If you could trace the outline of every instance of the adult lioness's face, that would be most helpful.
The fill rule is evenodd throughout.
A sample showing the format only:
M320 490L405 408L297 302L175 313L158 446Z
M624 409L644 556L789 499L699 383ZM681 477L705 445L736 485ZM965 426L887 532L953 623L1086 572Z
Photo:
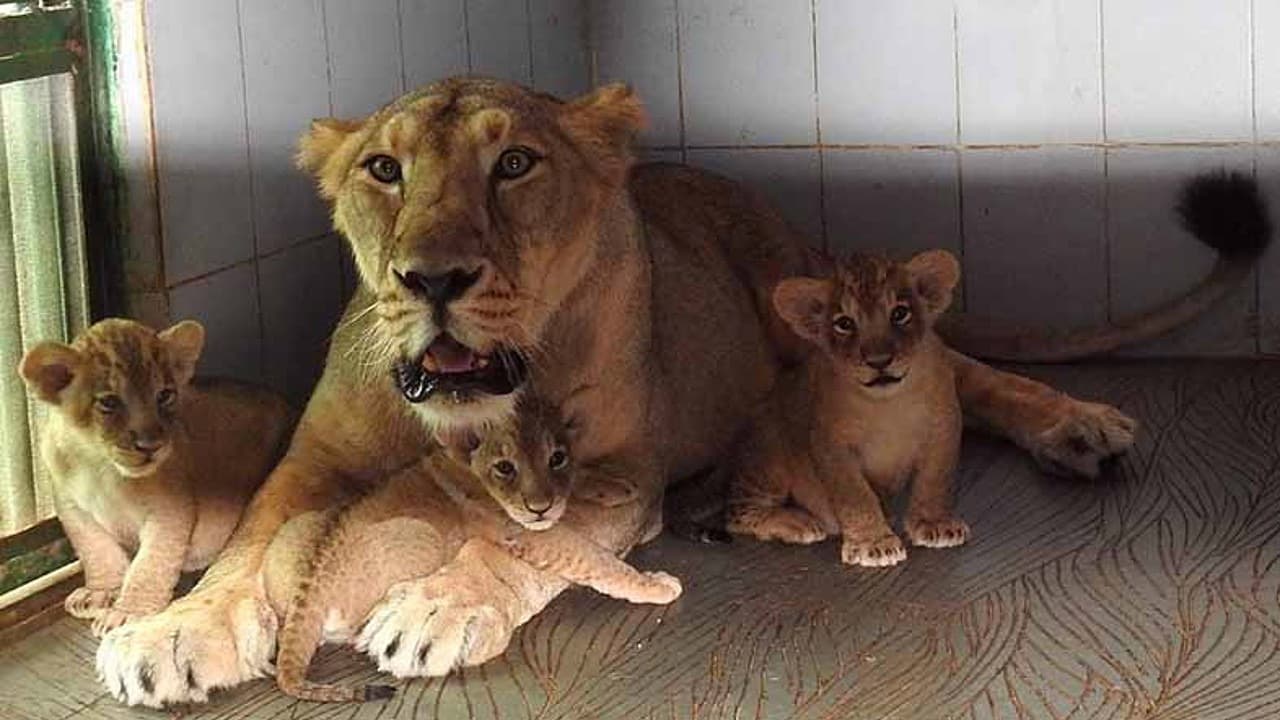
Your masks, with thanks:
M642 119L639 104L625 87L611 85L568 104L511 84L476 79L452 79L410 94L361 122L317 121L302 140L298 162L317 176L322 196L332 202L335 225L351 243L362 281L375 294L376 336L370 339L371 362L384 364L404 396L433 424L457 424L486 419L511 407L500 399L511 396L527 377L526 359L537 350L546 324L589 270L594 259L601 215L622 189L630 162L629 144Z

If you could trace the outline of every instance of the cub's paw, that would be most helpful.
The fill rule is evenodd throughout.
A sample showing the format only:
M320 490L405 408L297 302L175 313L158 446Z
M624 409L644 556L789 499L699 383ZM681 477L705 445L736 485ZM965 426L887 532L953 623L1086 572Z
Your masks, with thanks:
M932 548L947 548L963 545L968 539L970 532L969 525L955 516L934 521L915 519L908 519L906 523L907 534L913 544L917 546Z
M149 613L133 613L114 607L101 612L92 624L92 631L96 637L103 638L108 632L137 619L149 615Z
M827 532L818 519L800 508L783 507L773 509L759 516L745 521L741 519L731 519L728 528L731 532L750 535L764 541L775 540L792 544L810 544L822 541L827 537Z
M1032 438L1030 450L1041 467L1054 474L1092 478L1097 476L1104 461L1124 453L1132 446L1139 423L1111 405L1070 400L1063 411L1063 416L1054 426Z
M394 584L381 602L369 613L357 640L356 648L369 654L381 670L401 678L423 676L442 676L459 667L480 664L502 653L509 644L515 625L492 601L504 591L500 588L486 591L471 587L465 574L443 570L427 578Z
M107 632L97 652L96 662L99 679L118 700L127 704L160 708L170 704L206 701L209 690L234 685L269 674L277 627L276 617L265 600L250 590L222 590L211 588L178 600L160 613L136 619Z
M677 577L661 571L643 572L645 580L641 590L628 598L631 602L638 603L661 604L669 604L682 594L682 583Z
M118 588L106 589L94 589L86 587L80 587L69 594L64 601L64 607L67 613L73 617L80 619L95 620L112 607L118 592Z
M847 538L843 541L841 551L842 562L851 565L877 568L894 566L905 560L907 556L906 548L898 536L891 532L887 534L868 538Z

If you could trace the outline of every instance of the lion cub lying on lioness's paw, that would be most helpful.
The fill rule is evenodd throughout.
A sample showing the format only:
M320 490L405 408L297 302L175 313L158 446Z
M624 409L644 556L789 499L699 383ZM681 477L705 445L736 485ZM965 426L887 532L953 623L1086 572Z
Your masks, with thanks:
M350 627L352 619L363 618L393 584L430 574L452 556L463 537L483 536L531 565L610 596L638 603L668 604L681 594L680 580L663 572L640 572L584 536L558 523L571 497L609 506L636 501L639 493L629 482L574 463L565 444L565 429L557 412L542 402L524 399L517 408L517 417L508 424L474 433L441 433L450 460L435 455L389 478L383 486L330 519L310 572L287 611L277 657L277 683L290 696L321 702L344 702L388 698L395 690L387 686L344 687L306 681L306 670L329 625ZM386 652L426 652L426 648L400 648L398 639Z
M168 604L181 571L202 569L214 559L237 524L245 504L279 458L293 415L285 401L268 391L237 382L191 379L204 342L204 328L194 321L183 321L160 333L131 320L107 319L92 325L70 345L46 341L28 351L18 369L33 394L53 407L42 429L41 454L52 476L55 510L82 563L87 583L67 597L64 608L75 617L94 620L93 631L100 635L131 618L158 612Z
M906 559L906 549L885 518L884 506L909 480L911 487L905 529L914 545L949 548L966 542L970 528L952 512L951 481L958 457L962 420L952 369L931 326L948 305L959 276L959 262L944 250L919 253L904 264L861 254L838 263L832 279L792 278L781 281L772 296L777 313L795 332L818 348L803 366L782 379L756 418L739 451L731 493L728 528L734 532L795 543L812 543L838 532L843 536L842 559L847 564L888 567Z

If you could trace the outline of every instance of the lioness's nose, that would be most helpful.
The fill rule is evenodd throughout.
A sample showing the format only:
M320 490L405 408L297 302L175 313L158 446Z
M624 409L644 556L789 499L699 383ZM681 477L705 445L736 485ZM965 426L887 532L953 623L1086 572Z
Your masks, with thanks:
M151 454L159 450L164 445L164 441L160 434L145 432L136 434L133 440L133 445L134 449L142 453Z
M406 288L435 305L444 305L457 298L478 281L481 270L467 271L458 267L441 273L430 274L415 270L395 271L398 279Z
M891 364L894 358L893 354L878 354L864 357L864 362L869 366L877 370L883 370Z

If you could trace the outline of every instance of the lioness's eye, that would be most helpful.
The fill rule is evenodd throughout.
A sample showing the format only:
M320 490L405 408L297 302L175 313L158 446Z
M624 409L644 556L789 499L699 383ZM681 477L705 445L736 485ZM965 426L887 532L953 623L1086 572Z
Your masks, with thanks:
M499 178L508 180L518 178L530 171L539 158L531 151L524 147L509 148L502 152L497 161L493 172Z
M388 155L376 155L366 160L364 165L370 175L380 182L388 184L398 182L401 178L401 167L398 161Z
M167 407L173 404L177 396L176 391L170 388L164 388L157 395L157 404L162 407Z
M856 322L851 318L845 315L841 315L834 318L833 322L833 326L836 332L845 335L853 333L856 328Z
M556 449L551 454L548 463L550 469L555 470L563 469L568 463L569 458L566 452L561 449Z
M509 460L503 459L495 462L493 466L494 472L501 477L506 478L510 478L515 476L517 471L515 464Z
M906 324L911 320L912 314L908 305L901 304L894 307L890 315L890 319L891 323L897 326L901 326Z
M105 414L111 414L117 412L123 408L123 401L118 395L112 394L105 394L95 398L95 407L101 412Z

